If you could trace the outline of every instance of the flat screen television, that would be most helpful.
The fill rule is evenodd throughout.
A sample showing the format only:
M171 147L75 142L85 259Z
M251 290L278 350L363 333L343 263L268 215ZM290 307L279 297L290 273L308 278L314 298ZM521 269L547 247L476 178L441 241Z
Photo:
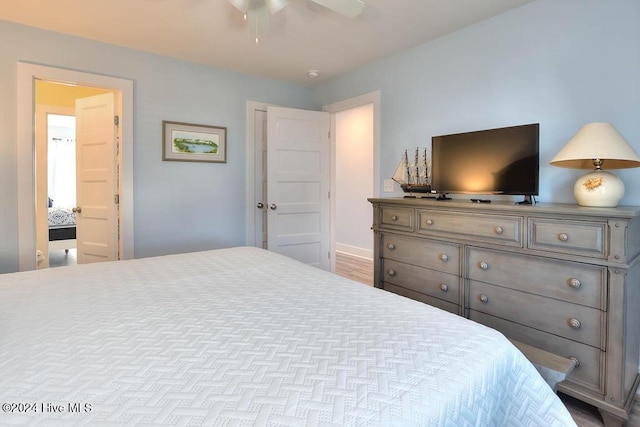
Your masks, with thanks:
M539 123L437 136L432 137L432 188L444 198L449 193L480 195L525 195L524 203L531 203L532 197L538 195L539 175Z

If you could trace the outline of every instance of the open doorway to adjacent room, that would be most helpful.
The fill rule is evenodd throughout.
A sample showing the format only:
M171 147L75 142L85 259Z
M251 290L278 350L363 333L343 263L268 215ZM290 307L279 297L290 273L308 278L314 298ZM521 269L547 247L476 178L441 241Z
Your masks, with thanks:
M108 130L113 124L113 114L106 115L93 105L88 110L81 108L83 101L106 94L106 102L111 104L116 95L113 90L44 80L35 80L35 160L36 203L35 207L37 254L37 269L73 265L78 264L78 227L85 227L85 236L91 234L92 221L85 221L81 224L77 194L84 184L78 177L77 168L83 164L91 163L92 174L98 170L111 171L116 175L112 179L117 183L118 157L106 155L98 156L91 152L100 145L110 143L101 134L97 139L102 142L94 141L80 145L76 144L76 135L77 115L81 115L80 123L87 123L87 115L90 121L102 114L98 120L107 121L106 126ZM117 205L114 210L115 221L100 221L108 228L99 232L117 246ZM103 123L95 122L91 129L85 129L83 139L88 134L100 133ZM93 179L89 191L105 191L105 186L96 185ZM80 262L92 262L81 254ZM86 145L93 147L87 151ZM110 147L107 151L117 151ZM106 236L114 236L114 240Z
M334 113L335 131L335 242L336 273L367 284L373 284L373 235L370 223L364 219L371 218L372 207L367 199L374 196L373 168L373 102L340 111Z
M20 62L17 65L18 161L18 258L20 271L46 267L49 263L49 207L64 205L76 214L77 263L134 258L133 231L133 81L101 75ZM58 177L49 177L49 169L61 168L71 170L74 150L75 154L76 200L73 204L73 192L68 188L50 197L49 181L56 181ZM71 255L73 236L64 234L62 252ZM68 154L55 160L49 159L48 150ZM59 177L61 183L72 180L71 173Z

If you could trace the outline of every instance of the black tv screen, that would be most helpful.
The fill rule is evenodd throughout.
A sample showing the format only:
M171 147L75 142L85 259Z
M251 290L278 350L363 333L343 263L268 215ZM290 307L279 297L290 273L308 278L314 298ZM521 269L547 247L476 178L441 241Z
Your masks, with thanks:
M538 195L539 167L539 124L531 124L432 137L432 188L439 193L488 194L521 195L530 196Z

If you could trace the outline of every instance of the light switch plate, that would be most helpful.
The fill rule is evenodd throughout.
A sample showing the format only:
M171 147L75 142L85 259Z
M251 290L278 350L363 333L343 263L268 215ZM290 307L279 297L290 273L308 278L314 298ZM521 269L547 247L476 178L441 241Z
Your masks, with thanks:
M394 181L391 179L385 179L384 182L384 192L393 192L394 190L394 184L393 186Z

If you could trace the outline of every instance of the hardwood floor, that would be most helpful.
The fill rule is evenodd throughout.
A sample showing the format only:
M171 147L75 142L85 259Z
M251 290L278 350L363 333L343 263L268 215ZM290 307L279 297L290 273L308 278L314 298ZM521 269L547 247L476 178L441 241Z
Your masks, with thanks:
M373 287L373 261L363 258L346 254L340 252L336 252L336 272L337 274L365 284Z
M69 250L67 254L64 250L49 251L49 268L57 267L73 265L77 264L77 249L73 248Z
M336 254L336 273L340 275L362 283L371 286L373 285L373 261L338 252ZM569 396L558 394L564 403L572 416L578 427L602 427L604 424L597 408L582 402ZM625 427L640 427L640 398L636 397L630 418Z

